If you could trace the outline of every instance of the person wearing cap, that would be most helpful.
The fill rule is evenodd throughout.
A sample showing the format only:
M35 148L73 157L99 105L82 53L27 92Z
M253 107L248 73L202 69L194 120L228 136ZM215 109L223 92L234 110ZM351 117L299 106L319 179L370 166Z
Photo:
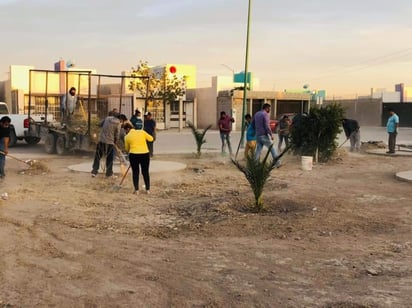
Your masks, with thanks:
M131 124L133 125L134 129L139 130L143 128L143 121L141 117L141 112L137 109L136 109L134 114L130 119Z
M147 133L153 137L153 140L151 141L147 141L147 144L149 149L150 157L153 157L154 148L153 146L154 142L156 139L156 121L152 118L152 114L150 112L146 112L145 114L145 118L143 128Z

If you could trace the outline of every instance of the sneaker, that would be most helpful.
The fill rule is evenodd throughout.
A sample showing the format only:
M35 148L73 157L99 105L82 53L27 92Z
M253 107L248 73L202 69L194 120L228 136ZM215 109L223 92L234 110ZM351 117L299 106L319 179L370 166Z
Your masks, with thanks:
M150 194L150 190L146 190L146 194Z
M139 190L135 190L133 193L134 195L139 194Z
M93 178L97 176L97 174L95 173L91 173L91 175Z
M116 179L119 177L115 175L108 175L110 176L106 176L106 178Z

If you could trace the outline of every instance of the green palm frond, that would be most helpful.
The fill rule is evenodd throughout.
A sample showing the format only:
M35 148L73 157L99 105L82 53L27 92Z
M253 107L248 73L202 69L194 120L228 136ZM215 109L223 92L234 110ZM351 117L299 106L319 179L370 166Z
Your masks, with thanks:
M271 147L270 147L267 152L262 161L254 159L254 151L250 152L250 155L248 155L246 161L246 165L243 165L237 161L232 158L231 160L234 165L244 174L252 189L254 195L255 201L255 209L258 211L262 210L264 205L262 196L264 187L268 178L269 178L271 171L276 168L278 162L283 154L287 152L288 148L272 161L267 161L270 153Z
M204 143L206 143L206 141L205 137L206 133L212 126L212 125L207 126L203 131L198 130L191 122L188 122L187 125L191 128L193 135L194 135L197 146L197 156L200 157L201 155L201 148Z

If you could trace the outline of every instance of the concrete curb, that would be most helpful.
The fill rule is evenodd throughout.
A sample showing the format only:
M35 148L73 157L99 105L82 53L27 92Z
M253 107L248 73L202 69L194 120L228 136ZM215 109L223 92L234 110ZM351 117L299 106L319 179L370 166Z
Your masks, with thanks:
M185 169L187 165L182 163L169 161L150 160L150 173L165 172L170 172L177 171ZM74 165L68 166L68 169L74 171L91 173L93 161L86 162ZM113 172L116 174L120 174L121 170L120 169L120 163L115 163L113 167ZM103 171L99 170L99 172L101 175ZM129 166L127 164L126 168Z
M412 184L412 170L408 171L405 171L396 173L396 175L395 175L397 179L404 181L411 182Z

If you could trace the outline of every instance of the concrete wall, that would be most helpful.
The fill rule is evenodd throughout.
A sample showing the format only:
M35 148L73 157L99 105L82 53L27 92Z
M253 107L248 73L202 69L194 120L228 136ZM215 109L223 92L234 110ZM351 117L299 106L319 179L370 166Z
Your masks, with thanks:
M393 109L399 117L399 126L402 127L412 127L412 104L408 103L383 103L382 114L381 124L382 126L386 126L389 115L388 109Z
M326 105L334 103L339 103L346 109L345 116L347 118L354 119L358 121L361 126L381 126L382 103L382 99L376 99L369 98L365 99L341 100L330 100L324 101L323 105Z
M186 97L188 100L192 100L197 99L197 110L194 112L197 112L197 124L198 128L205 129L208 125L212 124L212 128L217 129L217 108L216 104L217 100L216 90L211 87L209 88L200 88L187 91Z

